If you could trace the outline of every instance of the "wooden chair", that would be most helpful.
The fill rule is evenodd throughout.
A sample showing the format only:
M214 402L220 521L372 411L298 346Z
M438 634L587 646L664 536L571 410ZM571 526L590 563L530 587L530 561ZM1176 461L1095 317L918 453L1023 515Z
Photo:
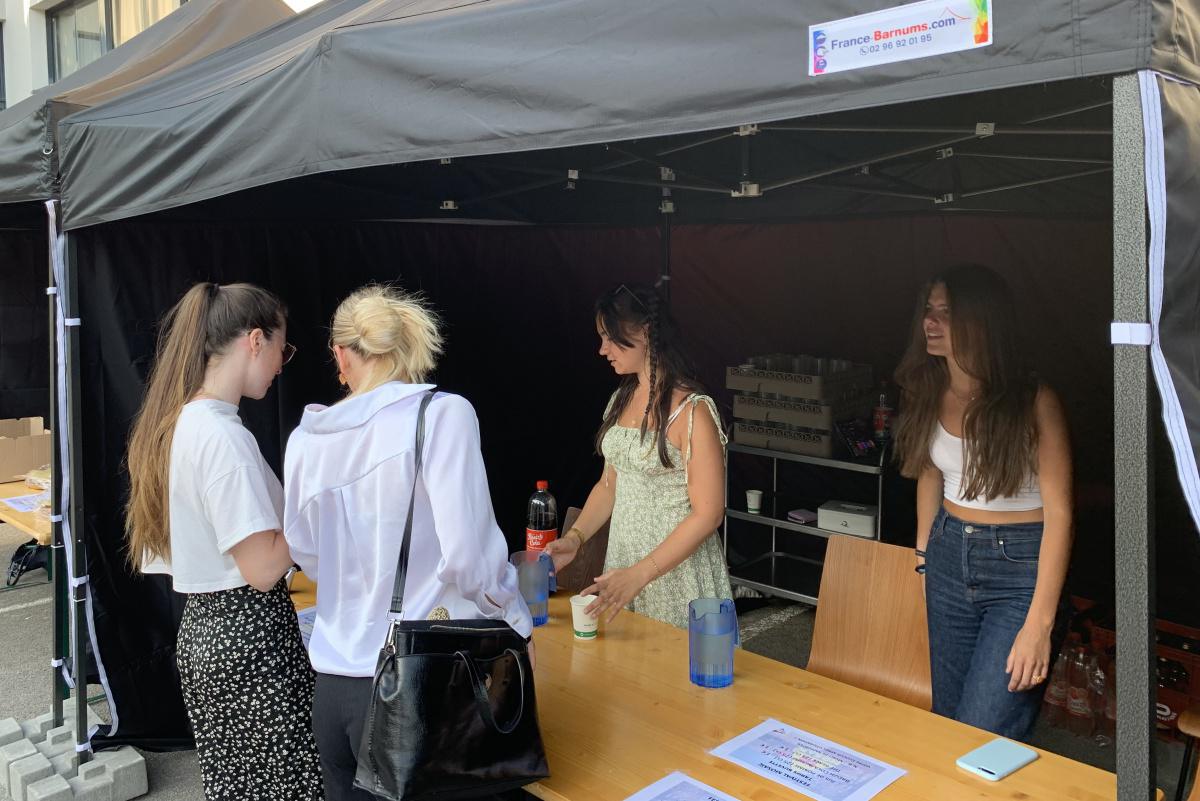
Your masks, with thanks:
M1175 796L1176 801L1200 801L1200 773L1196 770L1200 762L1200 749L1197 744L1200 739L1200 704L1195 704L1180 715L1177 721L1178 729L1185 738L1185 747L1178 784ZM1193 776L1191 791L1185 796L1189 773Z
M557 586L559 590L577 593L592 584L594 579L602 573L606 555L609 531L608 524L606 524L584 543L575 559L557 575ZM562 523L562 534L565 535L574 524L581 512L579 508L571 507L567 511Z
M823 570L808 670L926 710L931 709L931 684L926 609L921 576L914 571L916 563L913 549L850 536L830 536Z

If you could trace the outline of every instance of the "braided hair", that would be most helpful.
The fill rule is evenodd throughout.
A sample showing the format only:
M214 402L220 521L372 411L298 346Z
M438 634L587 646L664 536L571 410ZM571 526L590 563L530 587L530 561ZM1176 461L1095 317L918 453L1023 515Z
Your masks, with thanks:
M595 309L597 323L613 343L623 348L635 347L632 334L643 331L647 342L650 391L640 427L640 435L644 441L652 425L657 439L657 450L661 464L667 468L675 467L668 452L666 431L675 389L691 392L703 392L692 365L678 343L678 331L665 301L653 287L623 284L599 297ZM597 453L601 453L602 442L609 429L617 425L620 414L628 405L638 385L638 376L628 374L622 380L613 403L602 424L596 439Z

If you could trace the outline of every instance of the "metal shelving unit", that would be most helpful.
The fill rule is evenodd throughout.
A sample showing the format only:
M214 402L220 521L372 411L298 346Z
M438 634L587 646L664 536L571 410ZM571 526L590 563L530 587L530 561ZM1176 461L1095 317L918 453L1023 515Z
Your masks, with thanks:
M875 537L878 541L882 527L883 483L888 448L884 445L878 456L859 459L833 459L776 451L730 443L727 452L772 459L772 480L770 497L764 495L763 513L755 514L725 506L725 557L728 564L729 519L771 527L771 547L768 552L729 567L731 583L737 586L744 586L763 593L816 605L823 561L779 551L779 531L825 538L837 533L786 519L786 510L779 509L779 461L785 461L876 476L876 505L879 510ZM726 497L728 505L730 473L726 470Z

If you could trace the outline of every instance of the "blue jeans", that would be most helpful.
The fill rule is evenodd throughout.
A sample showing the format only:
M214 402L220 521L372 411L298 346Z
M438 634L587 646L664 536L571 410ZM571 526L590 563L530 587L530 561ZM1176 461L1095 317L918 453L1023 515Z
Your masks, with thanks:
M1023 692L1009 692L1006 662L1016 635L1024 624L1035 590L1043 523L986 525L966 523L941 509L932 526L926 551L926 599L931 658L933 712L1012 739L1023 740L1030 734L1040 707L1044 684Z

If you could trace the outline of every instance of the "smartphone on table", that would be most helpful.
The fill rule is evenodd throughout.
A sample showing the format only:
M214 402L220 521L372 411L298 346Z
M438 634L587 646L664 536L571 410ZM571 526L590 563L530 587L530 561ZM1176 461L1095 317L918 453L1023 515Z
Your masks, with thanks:
M960 768L990 781L998 781L1037 759L1039 755L1034 750L1005 739L998 738L960 757L956 763Z

